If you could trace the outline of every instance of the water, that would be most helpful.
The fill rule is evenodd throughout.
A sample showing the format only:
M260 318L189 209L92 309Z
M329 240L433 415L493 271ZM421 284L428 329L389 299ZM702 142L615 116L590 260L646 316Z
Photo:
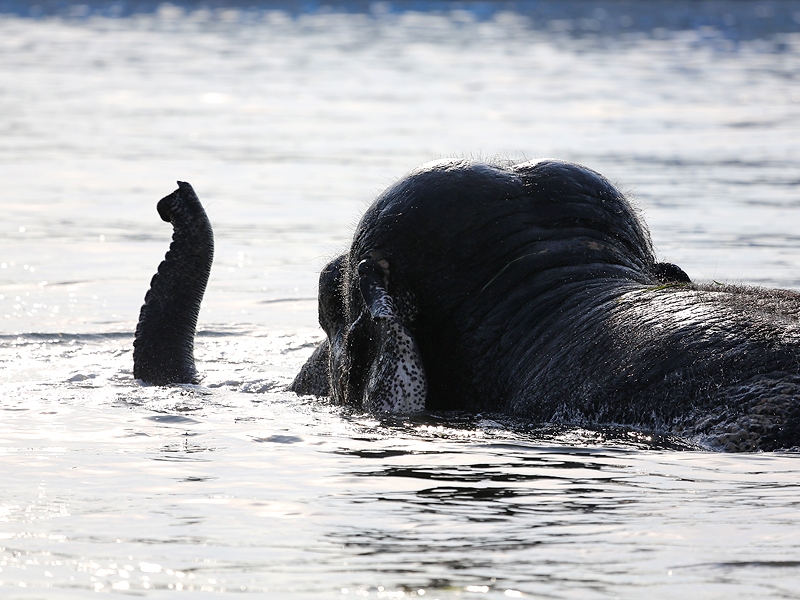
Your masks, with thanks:
M0 393L1 397L0 582L3 598L81 598L98 591L156 598L234 592L252 597L601 598L796 598L800 569L800 481L796 454L722 455L629 431L552 430L491 415L437 415L381 420L282 392L321 335L316 324L316 273L347 244L355 222L374 195L406 171L432 158L461 155L518 159L551 156L586 163L634 193L662 259L677 262L693 277L800 289L800 2L576 2L347 4L332 8L300 4L0 3ZM196 351L204 385L164 389L137 386L131 379L131 334L147 284L168 245L170 229L156 217L155 202L174 188L176 179L194 184L217 232L217 256L201 318Z

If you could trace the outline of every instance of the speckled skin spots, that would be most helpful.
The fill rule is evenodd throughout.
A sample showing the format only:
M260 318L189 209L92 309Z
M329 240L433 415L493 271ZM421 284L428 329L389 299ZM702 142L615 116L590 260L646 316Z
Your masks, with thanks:
M366 409L375 412L412 413L424 411L427 391L427 383L421 358L414 339L394 312L391 300L387 295L380 302L380 316L374 317L377 343L375 359L372 363L368 377L363 399L363 405Z

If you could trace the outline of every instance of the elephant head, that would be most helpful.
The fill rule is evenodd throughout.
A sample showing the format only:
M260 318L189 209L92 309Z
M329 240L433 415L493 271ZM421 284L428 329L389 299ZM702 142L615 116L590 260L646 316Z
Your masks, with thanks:
M559 161L538 161L503 167L462 160L430 162L414 171L382 193L361 218L349 251L330 262L321 272L319 287L319 321L327 336L291 385L296 392L330 396L334 401L379 411L412 412L426 408L501 408L511 384L520 337L559 310L560 290L594 281L631 282L650 285L660 281L689 281L679 267L655 262L649 234L626 198L602 176L584 167Z

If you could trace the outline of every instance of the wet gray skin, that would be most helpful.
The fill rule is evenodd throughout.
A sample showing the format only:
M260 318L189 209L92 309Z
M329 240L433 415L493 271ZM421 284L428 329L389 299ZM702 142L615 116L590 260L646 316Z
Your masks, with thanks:
M173 238L168 252L153 278L141 309L134 342L134 377L146 383L161 385L198 382L194 358L194 338L199 311L208 280L213 260L214 243L211 225L201 204L190 184L178 181L179 189L159 201L156 209L163 220L174 225Z
M627 199L602 176L582 166L551 160L504 167L454 159L423 165L385 191L363 215L349 251L333 260L321 272L319 292L319 322L327 335L290 386L297 393L331 397L332 401L374 411L458 410L507 412L541 422L594 426L614 424L686 436L714 448L736 451L769 450L800 445L800 363L798 359L800 296L794 292L747 287L693 284L679 266L656 262L648 230Z

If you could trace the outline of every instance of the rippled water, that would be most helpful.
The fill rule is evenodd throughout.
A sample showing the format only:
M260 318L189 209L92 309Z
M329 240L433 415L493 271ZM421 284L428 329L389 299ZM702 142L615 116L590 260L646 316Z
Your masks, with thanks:
M442 156L571 159L602 172L637 197L661 257L679 264L693 277L800 289L800 2L685 2L351 3L332 8L295 4L239 3L164 5L143 2L23 3L0 1L0 453L0 594L4 598L78 598L96 591L155 597L239 592L253 596L319 598L365 597L710 598L797 598L800 575L800 479L796 454L722 455L693 448L682 441L626 431L555 430L492 415L437 414L380 421L281 391L321 336L316 324L316 272L346 244L361 211L383 187L419 163ZM218 239L216 261L201 318L196 354L204 385L166 388L140 387L131 379L131 334L147 284L168 245L171 230L156 217L155 202L172 190L176 179L192 182L206 205Z

